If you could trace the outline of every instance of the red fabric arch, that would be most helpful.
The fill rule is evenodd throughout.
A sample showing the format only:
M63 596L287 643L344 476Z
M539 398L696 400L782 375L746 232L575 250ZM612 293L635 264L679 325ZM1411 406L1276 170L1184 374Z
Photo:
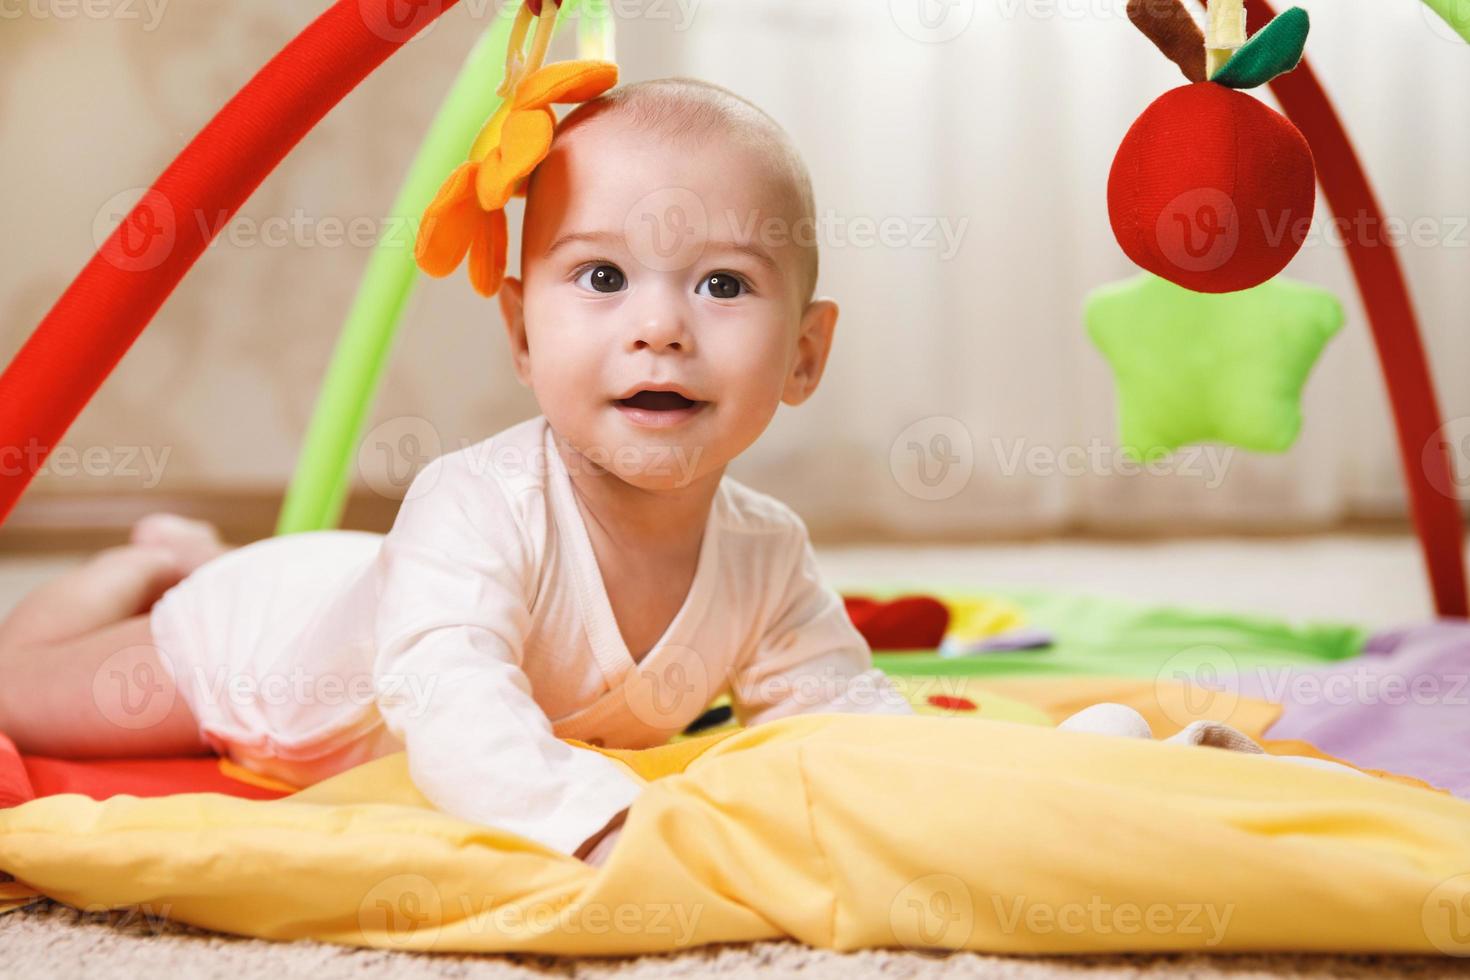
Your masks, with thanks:
M70 285L0 377L0 523L7 516L52 449L200 255L264 179L324 115L385 60L459 0L338 0L270 61L220 111L168 167Z
M1382 242L1384 220L1380 206L1345 129L1309 63L1304 59L1296 70L1274 80L1270 85L1284 112L1306 137L1315 157L1320 184L1334 216L1349 221L1354 234L1346 235L1346 252L1365 307L1390 402L1413 521L1430 582L1436 609L1441 616L1466 617L1467 610L1463 525L1448 450L1442 436L1442 418L1412 302L1396 252ZM1248 29L1252 33L1262 28L1276 15L1268 0L1248 0ZM1358 238L1359 218L1366 233Z

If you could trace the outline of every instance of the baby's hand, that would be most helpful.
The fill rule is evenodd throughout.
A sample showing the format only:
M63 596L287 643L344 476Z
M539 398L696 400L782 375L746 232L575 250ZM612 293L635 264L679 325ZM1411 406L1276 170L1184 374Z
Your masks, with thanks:
M617 813L595 837L591 838L580 847L574 856L596 867L605 861L620 833L628 812L626 808Z
M606 834L592 849L583 860L591 866L601 866L611 854L613 848L621 834L623 828L619 827Z

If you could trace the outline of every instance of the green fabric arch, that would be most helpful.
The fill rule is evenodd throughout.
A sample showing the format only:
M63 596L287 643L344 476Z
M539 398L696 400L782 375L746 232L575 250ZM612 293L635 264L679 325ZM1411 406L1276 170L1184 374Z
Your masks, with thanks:
M385 236L375 247L328 367L276 526L277 535L337 527L347 499L357 446L400 322L419 275L411 235ZM519 3L506 3L474 48L437 113L392 207L390 219L414 230L445 176L464 160L472 141L501 101L495 93L503 74L505 52ZM579 46L610 58L614 26L607 4L591 3L579 14ZM582 0L566 0L556 26L563 27L563 18L582 5Z
M1470 42L1470 4L1462 0L1424 0L1427 6L1437 14L1462 37Z

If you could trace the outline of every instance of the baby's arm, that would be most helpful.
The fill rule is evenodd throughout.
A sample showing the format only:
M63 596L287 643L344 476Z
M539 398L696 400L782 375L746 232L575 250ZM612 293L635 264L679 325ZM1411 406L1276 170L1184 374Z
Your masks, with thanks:
M410 776L421 792L440 809L463 819L508 830L570 855L602 830L638 796L643 783L609 757L559 740L535 698L520 662L530 618L528 596L534 575L531 548L498 478L472 472L460 455L436 459L417 476L379 553L375 675L380 709L391 732L405 742Z
M736 665L731 688L732 704L737 718L747 726L798 713L834 712L911 715L914 709L881 671L872 666L871 650L846 613L841 597L823 582L805 525L792 513L793 526L783 573L774 579L781 592L775 613L751 651Z

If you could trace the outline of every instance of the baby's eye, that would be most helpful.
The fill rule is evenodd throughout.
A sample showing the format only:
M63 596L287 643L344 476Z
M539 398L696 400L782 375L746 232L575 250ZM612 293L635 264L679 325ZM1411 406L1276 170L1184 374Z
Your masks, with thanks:
M695 293L700 293L705 286L709 287L707 294L714 298L727 299L738 298L747 288L745 283L738 277L730 273L720 272L707 276L701 283Z
M613 265L605 263L589 267L581 273L576 280L578 284L602 293L612 293L623 289L626 283L625 277L622 271Z

